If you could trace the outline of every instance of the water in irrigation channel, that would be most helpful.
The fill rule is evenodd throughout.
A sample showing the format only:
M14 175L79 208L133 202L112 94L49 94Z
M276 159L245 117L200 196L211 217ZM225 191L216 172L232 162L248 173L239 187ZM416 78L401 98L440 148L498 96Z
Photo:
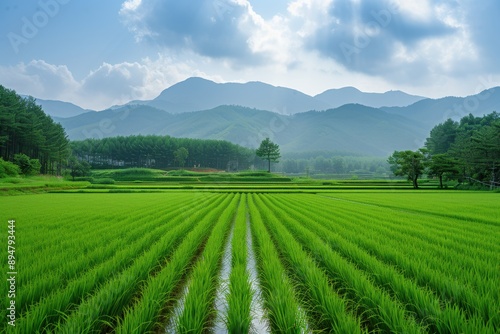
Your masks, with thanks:
M253 291L252 301L251 305L252 315L251 313L252 318L249 332L257 334L264 333L269 333L270 327L265 315L262 299L262 293L258 281L257 267L253 247L250 225L250 218L247 213L247 231L246 235L247 253L247 269L249 273L250 284Z
M181 298L179 298L175 306L171 317L170 318L168 323L165 328L165 333L176 333L177 329L176 327L178 318L179 318L183 311L184 310L185 302L186 297L189 291L189 287L191 283L192 280L188 280L185 285L181 294Z
M261 334L265 334L269 333L269 327L268 322L265 316L262 300L262 295L258 281L257 268L252 243L249 217L247 216L247 231L246 235L247 255L247 269L251 286L253 293L251 305L251 318L250 333ZM233 226L225 246L224 254L220 276L221 278L221 285L217 292L215 305L217 311L217 315L213 329L213 334L223 334L228 333L225 321L228 309L227 300L224 298L228 291L228 287L231 267L232 242L234 226Z
M213 329L213 334L222 334L227 333L225 318L227 316L228 308L227 301L225 297L228 292L229 281L231 269L232 251L232 242L234 227L234 223L229 235L224 248L224 253L222 261L222 264L219 276L220 278L220 284L216 294L215 305L216 312L217 316L216 317Z
M255 334L259 334L263 333L266 334L270 333L270 326L268 320L265 315L263 304L263 299L262 292L258 283L258 276L255 255L253 248L250 225L250 218L247 213L247 233L246 237L247 249L247 268L249 275L251 285L253 292L251 309L252 311L252 319L250 327L250 333ZM312 332L307 323L305 311L300 306L298 310L301 322L304 324L301 333L308 334Z

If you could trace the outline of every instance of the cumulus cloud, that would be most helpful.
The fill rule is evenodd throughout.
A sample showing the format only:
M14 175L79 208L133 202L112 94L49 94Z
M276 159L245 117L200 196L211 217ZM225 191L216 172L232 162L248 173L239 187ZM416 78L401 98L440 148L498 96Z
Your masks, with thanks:
M53 99L74 98L74 92L79 88L79 84L74 78L69 69L63 65L55 65L49 64L42 60L34 60L26 64L22 62L15 66L4 67L0 66L0 78L2 78L1 84L22 94L29 94L40 97L45 96Z
M500 27L500 22L493 16L500 11L500 2L489 0L480 3L458 0L424 0L415 3L403 0L295 0L288 5L288 21L303 49L331 60L348 71L366 74L375 77L383 77L389 81L398 84L406 84L411 81L417 86L427 85L431 82L442 81L443 77L463 78L472 72L485 73L487 69L498 72L497 57L500 46L494 35Z
M76 80L69 69L63 65L53 65L41 60L33 61L27 64L22 63L11 67L0 67L1 84L22 94L31 95L38 98L60 100L74 103L85 108L101 110L116 104L123 104L132 100L152 99L159 95L163 89L190 76L201 76L211 78L207 74L192 67L189 63L166 57L160 56L154 60L147 58L140 62L112 64L104 63L81 80Z
M390 67L394 56L403 48L405 53L410 55L418 51L424 41L437 38L448 37L454 33L454 28L442 21L432 9L422 12L411 11L392 1L358 0L360 1L332 1L329 5L324 23L305 37L307 47L318 51L326 57L330 57L349 69L367 73L376 74ZM411 62L411 58L405 58Z
M222 82L221 77L239 82L259 80L300 89L310 94L347 84L377 91L381 89L404 89L417 94L435 96L449 92L466 93L468 85L474 89L481 82L480 78L492 74L495 79L500 73L497 60L500 48L496 34L500 29L500 21L495 16L500 10L500 2L493 0L474 2L466 0L425 0L414 2L403 0L289 0L287 9L265 19L252 8L252 0L215 0L205 1L183 0L123 0L120 16L141 45L161 53L155 59L147 58L141 60L118 63L103 63L81 78L75 78L69 68L63 65L54 65L41 60L0 67L0 83L19 92L41 98L66 100L93 109L101 109L135 99L150 99L156 97L163 89L190 76L199 76Z
M500 20L498 20L498 13L500 13L500 2L496 0L486 0L482 1L461 1L461 11L464 22L464 26L477 49L478 57L480 61L482 69L489 72L493 71L497 73L500 71L498 64L498 56L500 53L500 44L498 40L498 31L500 31Z
M249 63L254 63L262 61L259 48L250 42L255 31L261 30L261 21L259 16L253 11L248 1L244 0L185 1L169 0L129 0L123 3L120 13L126 23L139 40L148 40L171 49L184 49L193 51L201 55L213 58L220 58Z

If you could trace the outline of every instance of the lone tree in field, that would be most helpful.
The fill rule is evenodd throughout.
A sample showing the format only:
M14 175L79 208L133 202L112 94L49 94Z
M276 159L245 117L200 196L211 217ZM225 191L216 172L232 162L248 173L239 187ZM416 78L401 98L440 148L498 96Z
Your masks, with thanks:
M414 189L418 189L418 184L417 180L424 172L427 166L427 158L425 149L420 149L416 151L406 150L408 151L396 151L388 158L388 162L391 166L390 167L393 172L395 176L407 176L408 180L412 181Z
M271 162L279 162L278 160L281 156L280 157L279 145L273 143L268 137L261 142L260 146L256 151L257 156L258 156L263 159L268 161L268 171L270 174L271 168Z

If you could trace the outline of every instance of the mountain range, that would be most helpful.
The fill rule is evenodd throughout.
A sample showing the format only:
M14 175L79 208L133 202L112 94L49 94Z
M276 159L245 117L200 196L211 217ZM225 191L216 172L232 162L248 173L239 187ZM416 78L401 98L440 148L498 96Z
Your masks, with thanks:
M294 89L273 86L262 82L232 83L218 83L198 77L192 77L173 85L161 92L159 96L151 100L134 100L124 105L141 105L153 107L173 114L178 113L211 109L223 105L236 105L265 110L287 115L314 110L320 111L339 107L345 104L357 103L376 108L384 106L391 107L406 106L425 98L398 91L392 91L384 93L368 93L362 92L352 87L348 87L337 89L331 89L315 96L311 96ZM83 112L88 111L64 102L58 105L53 101L37 99L47 113L52 116L61 117L71 117ZM123 104L109 108L114 109L123 108ZM67 107L67 114L60 112Z
M263 138L269 137L279 144L283 152L298 152L318 150L344 151L375 156L386 156L395 150L414 149L422 146L432 127L448 118L458 119L470 113L479 116L500 109L500 89L496 87L468 97L447 97L439 99L432 99L407 94L400 91L392 91L384 93L364 93L352 87L328 90L313 97L292 89L273 86L259 82L221 84L199 78L191 78L165 89L156 99L144 101L133 101L121 106L116 106L99 112L89 111L68 117L60 117L63 107L55 114L49 105L43 106L47 113L63 126L71 139L100 138L122 135L154 134L206 139L221 139L255 148ZM73 108L69 109L73 114L80 110Z

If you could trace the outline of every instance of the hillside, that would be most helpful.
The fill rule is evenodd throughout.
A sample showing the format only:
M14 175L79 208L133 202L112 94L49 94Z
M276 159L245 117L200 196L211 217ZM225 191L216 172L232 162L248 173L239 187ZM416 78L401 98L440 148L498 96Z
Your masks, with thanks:
M370 155L384 156L391 153L395 150L408 149L414 149L421 146L427 134L423 127L418 122L412 123L403 117L389 114L379 109L353 104L349 104L341 107L323 112L308 112L295 115L288 131L283 131L282 136L277 136L283 143L284 150L292 151L323 150L338 150L354 152Z
M202 78L192 77L171 86L162 91L157 97L151 100L135 100L122 105L112 106L108 109L119 109L125 106L132 106L143 105L166 111L172 114L212 109L221 105L236 105L270 111L285 115L289 115L313 110L320 111L339 107L345 104L356 103L373 107L390 106L406 106L424 98L423 97L410 95L399 91L392 91L384 93L368 93L362 92L352 87L328 90L313 97L296 90L284 87L278 87L261 82L233 83L218 83ZM89 111L67 102L37 99L38 103L43 107L46 113L54 117L64 118L78 115Z
M261 82L233 83L216 83L207 79L193 77L178 83L166 89L155 99L148 101L131 101L128 105L137 105L141 104L150 106L173 113L178 113L211 109L221 105L237 105L246 107L272 111L281 114L287 115L314 110L319 111L336 108L345 104L356 103L372 107L391 106L406 106L425 98L411 95L398 91L392 91L384 93L368 93L362 92L352 87L328 90L313 97L296 90L284 87L277 87Z
M393 114L396 114L421 123L429 130L434 126L445 121L446 119L451 118L457 121L469 114L479 117L494 111L500 111L500 87L496 87L486 90L478 94L465 97L446 97L438 99L424 99L406 107L385 107L380 109Z
M49 115L53 117L57 117L61 118L72 117L89 111L91 110L84 109L72 103L55 100L47 100L36 98L36 103L42 107L45 112ZM22 95L23 98L26 98L28 96Z
M317 99L293 90L259 83L233 84L219 84L199 78L191 78L166 90L156 99L151 101L139 101L99 112L90 111L73 117L64 118L54 117L56 121L61 123L71 139L97 138L144 134L152 134L204 139L221 139L245 146L255 148L264 137L271 137L282 147L282 152L293 152L322 150L347 151L371 155L385 156L398 149L415 149L422 146L433 127L449 118L457 120L470 113L477 117L500 110L500 88L496 87L468 97L447 97L439 99L423 99L405 107L388 107L374 108L358 104L345 104L336 108L300 111ZM391 92L379 95L368 95L351 88L326 92L320 97L325 98L343 92L346 99L354 97L369 99L373 103L392 96L396 104L419 98L400 92ZM216 106L191 111L205 105ZM261 107L247 107L240 104L256 105ZM319 109L325 105L316 105Z
M312 97L296 90L282 87L277 87L260 82L236 83L224 83L220 84L201 78L191 78L176 84L165 90L156 98L151 101L140 102L172 113L177 113L211 109L221 105L238 105L247 107L273 111L282 114L291 114L311 110L324 110L329 108L328 104L318 101Z
M393 115L378 109L357 105L346 105L342 107L321 112L314 111L287 116L262 110L233 106L221 106L213 109L195 112L172 114L154 108L142 106L131 106L95 113L89 113L66 119L59 119L71 139L100 138L122 135L145 134L153 134L205 139L223 139L255 149L264 137L272 137L281 147L283 152L294 152L315 150L348 151L371 155L384 156L396 149L415 148L421 145L426 135L424 128L417 123L409 121L401 116Z
M101 138L119 136L124 136L142 134L155 134L163 129L160 124L168 123L172 115L161 110L141 105L142 106L127 106L116 109L109 109L99 112L92 111L69 118L55 118L65 129L70 139L75 140L91 138Z

